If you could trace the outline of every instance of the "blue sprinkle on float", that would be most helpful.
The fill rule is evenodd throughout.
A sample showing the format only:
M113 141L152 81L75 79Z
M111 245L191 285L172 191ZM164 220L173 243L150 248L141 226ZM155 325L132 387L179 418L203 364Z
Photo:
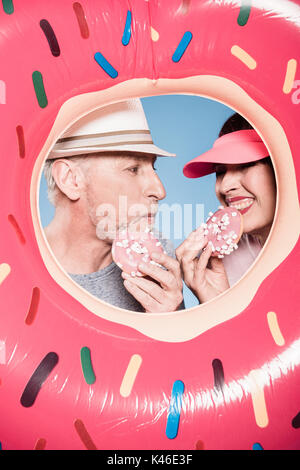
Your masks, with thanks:
M182 57L185 52L191 41L193 36L191 32L187 31L188 32L185 32L181 40L174 53L172 57L173 62L177 63L178 62L180 61Z
M117 71L107 60L100 52L96 52L94 56L95 59L98 64L110 77L115 79L118 75L118 73Z
M258 443L254 443L252 449L253 450L263 450L263 446L262 448L261 444Z
M131 37L131 28L132 18L132 14L130 10L128 10L127 13L125 25L123 34L122 39L122 43L125 47L126 46L129 44Z
M176 380L173 385L170 403L168 413L166 429L166 435L169 439L173 439L177 437L178 432L182 403L182 399L184 391L184 383L180 380Z

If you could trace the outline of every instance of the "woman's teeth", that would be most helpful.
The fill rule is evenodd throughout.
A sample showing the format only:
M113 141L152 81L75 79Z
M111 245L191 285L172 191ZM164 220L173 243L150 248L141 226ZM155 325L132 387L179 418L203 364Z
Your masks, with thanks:
M248 199L243 199L242 201L234 202L229 203L229 206L232 207L233 207L238 210L241 210L251 206L253 204L254 200L250 198L246 198Z

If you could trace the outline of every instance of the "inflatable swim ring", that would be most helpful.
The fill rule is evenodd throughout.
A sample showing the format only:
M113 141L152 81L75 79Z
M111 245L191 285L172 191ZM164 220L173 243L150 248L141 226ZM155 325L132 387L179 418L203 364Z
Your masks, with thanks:
M4 449L299 449L300 406L299 395L300 364L299 267L299 162L300 136L298 130L300 108L293 96L299 60L299 1L241 0L211 1L169 0L167 8L156 0L80 1L65 0L61 2L2 0L0 15L2 37L1 46L1 206L0 281L1 311L0 338L0 407L1 411L0 440ZM178 312L152 315L121 310L99 301L74 283L54 259L43 234L38 211L38 190L42 164L55 141L75 120L98 107L130 97L141 97L168 93L196 94L220 101L243 115L257 130L270 150L277 178L278 197L275 220L267 243L254 265L232 289L204 305Z

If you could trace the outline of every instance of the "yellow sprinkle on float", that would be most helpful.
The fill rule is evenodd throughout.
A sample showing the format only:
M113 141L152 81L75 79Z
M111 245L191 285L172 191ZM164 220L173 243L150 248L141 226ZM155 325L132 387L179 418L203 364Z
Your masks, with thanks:
M286 343L280 329L278 322L277 316L275 312L268 312L267 317L268 325L273 338L275 342L278 346L282 346Z
M290 59L287 64L285 79L283 87L283 93L288 94L290 93L293 88L293 86L297 69L297 60L295 59Z
M137 375L142 362L142 358L139 354L134 354L130 359L128 366L124 375L120 389L120 393L122 397L128 397L131 393Z
M269 422L268 414L266 404L263 386L262 382L261 371L259 370L251 370L248 376L251 385L250 390L251 395L254 414L256 423L260 428L264 428L268 426Z
M10 273L11 272L11 268L7 263L4 263L0 264L0 285L6 278Z
M152 41L157 42L159 40L159 36L160 37L158 32L151 26L150 28L151 36Z
M238 59L251 70L253 70L257 67L257 63L254 58L243 49L237 45L233 45L235 46L232 46L231 51L232 55L236 57Z

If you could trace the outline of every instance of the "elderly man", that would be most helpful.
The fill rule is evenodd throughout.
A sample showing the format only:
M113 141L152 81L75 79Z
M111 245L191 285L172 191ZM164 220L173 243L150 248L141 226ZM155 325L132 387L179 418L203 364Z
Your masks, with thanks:
M150 312L174 311L184 307L182 293L182 282L179 264L175 257L175 252L170 241L160 238L165 253L153 258L156 264L139 265L139 271L143 273L144 277L129 277L113 262L111 250L113 240L120 229L142 230L148 227L153 228L159 201L165 197L165 190L155 170L154 165L157 156L176 156L156 147L153 142L140 100L136 99L118 103L96 110L75 123L54 146L45 164L44 172L48 187L48 196L55 208L54 218L45 229L46 236L54 255L71 278L92 294L109 303L128 310Z

